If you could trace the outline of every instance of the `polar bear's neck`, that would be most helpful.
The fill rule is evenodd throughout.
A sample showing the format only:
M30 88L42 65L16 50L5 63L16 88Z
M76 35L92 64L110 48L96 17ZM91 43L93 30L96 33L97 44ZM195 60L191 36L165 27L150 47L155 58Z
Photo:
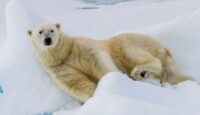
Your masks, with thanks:
M41 61L44 65L59 65L63 63L63 62L68 56L70 52L70 50L72 46L72 41L70 37L66 36L63 34L61 34L61 37L59 42L54 48L50 49L47 50L49 51L44 52L40 52L39 55L39 57Z

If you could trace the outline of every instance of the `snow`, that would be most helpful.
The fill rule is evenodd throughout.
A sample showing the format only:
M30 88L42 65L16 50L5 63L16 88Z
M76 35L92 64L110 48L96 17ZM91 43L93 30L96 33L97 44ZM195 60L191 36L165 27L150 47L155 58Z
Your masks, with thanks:
M150 35L155 37L161 41L164 45L172 50L175 59L182 72L192 76L199 84L200 78L200 63L199 59L200 55L198 49L200 49L199 40L200 17L199 0L193 0L134 0L121 3L116 0L111 0L107 2L104 0L99 3L95 0L92 4L90 0L86 3L79 0L49 0L36 0L32 1L24 0L11 0L7 5L5 10L3 5L9 0L2 0L0 16L4 18L4 10L6 19L0 20L0 85L4 92L0 93L0 114L5 115L15 114L18 115L36 114L40 115L44 114L67 115L112 115L110 114L121 115L127 114L146 115L196 115L200 114L199 108L200 104L200 88L198 84L191 81L187 81L174 86L166 84L163 87L155 82L149 83L132 81L124 75L120 73L108 73L101 81L93 97L82 106L73 98L61 90L54 84L38 62L32 49L30 40L26 34L26 31L43 22L61 23L64 32L71 35L83 35L98 39L102 39L118 33L127 32L138 32ZM112 5L115 1L119 3Z
M68 103L73 102L73 98L59 89L54 84L50 79L47 74L42 68L39 63L36 59L34 54L32 50L30 39L27 35L27 30L33 25L41 22L41 19L35 15L27 8L20 2L16 0L9 2L6 8L6 17L7 33L8 33L6 41L2 48L5 49L1 51L0 69L1 83L4 88L3 98L0 98L0 102L6 103L0 108L0 112L5 115L13 114L17 114L21 115L26 114L34 114L38 112L53 111L57 110ZM16 18L19 14L20 11L20 18Z
M8 1L9 0L0 0L0 17L1 15L0 22L0 41L4 38L1 38L1 36L5 36L5 31L6 33L5 26L6 26L5 21L5 6Z
M166 107L177 112L184 112L189 114L190 113L197 114L195 115L200 114L200 112L198 108L199 105L200 107L200 101L198 98L200 95L200 93L196 93L200 91L200 87L197 83L190 81L186 81L175 86L171 87L172 86L159 87L141 82L137 81L133 81L131 80L125 75L118 73L113 73L115 72L112 73L108 73L101 81L95 93L95 96L116 95L133 99L135 100L144 101L145 103L149 103L154 105L158 105L164 107Z
M76 115L133 115L146 115L148 112L148 115L196 115L200 114L199 108L200 104L199 95L200 97L200 86L196 83L192 81L186 81L174 86L173 87L169 85L164 87L160 87L142 82L138 81L133 81L124 74L117 72L111 72L106 74L100 82L93 97L86 102L80 109L78 112L76 110ZM66 113L62 111L62 112L57 115L62 115L68 113L72 111L66 111Z
M79 115L118 115L135 115L133 114L140 115L146 115L148 112L148 115L184 115L186 114L176 112L167 108L150 104L135 100L126 98L127 97L115 96L110 95L108 96L103 96L94 98L90 100L83 106L78 114Z

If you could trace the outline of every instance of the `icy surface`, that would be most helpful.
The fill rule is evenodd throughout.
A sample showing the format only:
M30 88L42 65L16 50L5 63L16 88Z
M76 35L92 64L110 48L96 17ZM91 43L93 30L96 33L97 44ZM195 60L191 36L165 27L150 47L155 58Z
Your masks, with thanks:
M169 47L172 51L177 63L183 72L193 76L196 81L200 82L200 60L199 62L200 55L199 51L200 47L200 32L200 11L199 6L200 2L196 0L136 0L120 3L113 5L105 5L87 4L78 0L50 0L50 2L46 0L36 0L32 1L24 0L11 0L6 7L6 9L0 12L1 18L6 13L6 19L0 20L0 85L3 89L3 94L0 94L0 115L10 115L12 114L19 115L51 113L55 112L55 115L95 115L101 114L108 115L114 114L119 115L129 114L144 115L154 115L158 114L167 115L196 115L200 114L198 109L200 105L200 89L199 85L194 82L189 81L173 86L167 85L164 87L160 87L160 84L153 85L141 82L135 82L129 79L125 75L118 73L108 73L100 83L94 97L78 109L79 103L70 96L57 88L43 69L32 51L30 39L26 34L27 30L32 28L42 22L50 22L55 23L60 22L65 33L72 35L83 35L98 39L102 39L118 33L127 32L138 32L148 34L157 38L167 47ZM8 0L3 0L1 5L5 4Z
M1 85L0 88L0 94L3 94L3 89Z

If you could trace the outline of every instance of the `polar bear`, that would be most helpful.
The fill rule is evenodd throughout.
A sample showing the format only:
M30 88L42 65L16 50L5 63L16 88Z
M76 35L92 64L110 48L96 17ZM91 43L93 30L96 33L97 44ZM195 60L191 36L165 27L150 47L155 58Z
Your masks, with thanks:
M131 33L128 33L114 36L108 39L102 40L95 40L90 38L78 36L73 36L65 35L61 30L61 24L41 24L36 27L32 30L27 31L29 36L30 36L32 43L38 58L41 63L50 76L57 85L64 90L81 101L84 102L92 96L97 86L98 82L106 73L114 71L120 71L126 74L134 80L141 80L149 78L154 79L158 79L162 82L168 82L172 84L175 84L182 81L191 79L178 73L172 68L172 57L170 52L159 43L150 37L143 35Z
M45 69L49 74L51 78L55 81L58 86L70 94L78 99L83 102L87 100L88 98L92 96L96 88L98 82L104 74L114 71L119 71L113 62L111 57L107 51L107 47L103 45L99 42L95 40L82 37L74 37L65 35L61 30L61 24L43 24L38 26L32 31L28 31L28 33L31 38L33 46L39 60L42 64Z

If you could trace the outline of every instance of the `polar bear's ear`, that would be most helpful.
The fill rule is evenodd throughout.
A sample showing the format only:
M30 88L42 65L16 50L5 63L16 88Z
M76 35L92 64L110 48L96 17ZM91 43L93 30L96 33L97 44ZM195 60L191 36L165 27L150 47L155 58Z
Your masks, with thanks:
M61 25L62 24L58 23L54 25L58 28L56 29L59 29L61 28Z
M32 35L32 31L30 30L28 30L27 33L30 37Z

